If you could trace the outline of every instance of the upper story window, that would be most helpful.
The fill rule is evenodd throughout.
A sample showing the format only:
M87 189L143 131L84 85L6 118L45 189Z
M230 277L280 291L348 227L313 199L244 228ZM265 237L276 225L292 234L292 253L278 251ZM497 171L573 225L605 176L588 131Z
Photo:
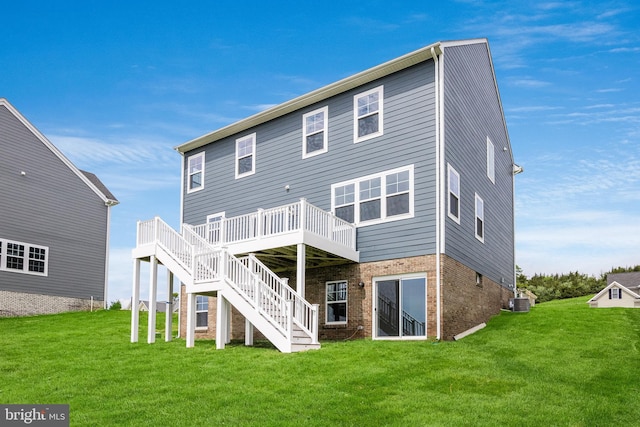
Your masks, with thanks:
M459 224L460 222L460 176L456 170L450 165L448 165L447 173L448 175L448 216Z
M188 182L187 187L187 193L200 190L204 187L204 173L205 155L205 151L197 154L190 156L187 161L187 167L188 171L187 178Z
M413 217L413 165L392 170L332 185L332 207L335 215L351 223L362 225L367 225L387 221Z
M326 106L322 108L303 115L303 158L311 157L328 151L328 108Z
M376 88L354 96L354 142L360 142L383 134L383 85Z
M39 275L46 276L48 273L48 261L49 249L47 247L26 243L0 239L0 270Z
M486 143L487 153L487 177L492 181L490 182L495 183L495 161L494 146L490 139L487 137Z
M254 133L236 140L236 163L235 167L236 171L235 177L238 178L251 175L255 173L255 158L256 138L256 134Z
M475 234L476 238L482 242L484 242L484 203L482 198L476 194L475 197Z
M326 324L342 324L347 323L347 281L337 281L335 282L326 282Z

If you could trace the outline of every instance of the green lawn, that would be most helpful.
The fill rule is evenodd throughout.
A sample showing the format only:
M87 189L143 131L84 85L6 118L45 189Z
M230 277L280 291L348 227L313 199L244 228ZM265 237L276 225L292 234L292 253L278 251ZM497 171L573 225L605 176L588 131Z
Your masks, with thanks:
M634 401L640 394L640 309L589 309L584 298L550 302L534 307L530 313L503 313L491 320L486 328L458 342L395 342L362 340L346 342L323 342L322 350L285 355L266 345L250 348L234 344L219 352L212 341L196 341L196 348L186 349L183 340L146 345L144 327L140 330L141 343L129 344L130 312L104 311L0 320L0 403L70 403L71 425L133 425L175 426L254 425L453 426L502 425L525 426L628 426L640 424L640 406ZM158 316L158 325L162 328L163 316ZM141 325L146 325L146 317L141 315Z

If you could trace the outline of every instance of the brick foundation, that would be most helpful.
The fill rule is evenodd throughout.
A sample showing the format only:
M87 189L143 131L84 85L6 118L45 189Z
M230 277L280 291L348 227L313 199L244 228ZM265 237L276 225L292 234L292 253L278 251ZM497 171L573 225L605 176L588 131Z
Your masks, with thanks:
M377 277L396 276L413 273L425 273L427 278L427 310L426 329L427 337L434 339L437 335L437 314L436 259L435 254L408 258L356 264L354 263L321 268L310 269L306 270L306 299L312 304L319 304L319 340L336 340L373 337L372 297L373 291L373 279ZM459 333L488 320L492 316L508 306L508 300L514 293L484 277L481 284L476 285L476 272L444 255L441 266L443 285L441 289L442 313L442 338L449 340ZM343 325L326 324L325 286L326 282L346 280L348 284L347 311L347 324ZM208 328L196 331L196 339L215 339L216 297L209 297ZM231 339L244 339L244 317L233 308L232 312ZM181 301L181 336L186 336L186 296L182 288ZM280 277L288 277L290 286L296 289L296 271L280 272ZM256 330L255 340L264 337Z
M85 299L35 294L6 291L0 291L0 317L10 317L29 316L45 314L53 314L72 311L87 311L93 309L99 309L103 308L104 304L102 300L93 299L93 304L90 299Z

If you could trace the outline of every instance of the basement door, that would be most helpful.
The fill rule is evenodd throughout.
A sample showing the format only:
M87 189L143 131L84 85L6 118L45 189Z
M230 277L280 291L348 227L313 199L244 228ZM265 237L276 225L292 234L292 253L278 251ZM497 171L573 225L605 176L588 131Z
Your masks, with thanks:
M426 276L400 276L394 277L374 278L374 338L381 339L405 339L426 338Z

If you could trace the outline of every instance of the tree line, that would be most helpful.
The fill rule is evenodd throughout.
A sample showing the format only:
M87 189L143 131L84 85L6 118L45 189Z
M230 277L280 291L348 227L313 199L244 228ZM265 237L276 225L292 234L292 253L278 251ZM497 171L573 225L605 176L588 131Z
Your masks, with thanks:
M516 266L516 272L517 286L519 290L527 289L532 292L538 297L536 302L544 302L556 299L563 299L595 294L604 288L607 284L606 279L607 274L615 273L634 272L640 272L640 264L633 267L616 267L598 277L582 274L577 271L559 275L536 274L531 277L527 277L519 266Z

